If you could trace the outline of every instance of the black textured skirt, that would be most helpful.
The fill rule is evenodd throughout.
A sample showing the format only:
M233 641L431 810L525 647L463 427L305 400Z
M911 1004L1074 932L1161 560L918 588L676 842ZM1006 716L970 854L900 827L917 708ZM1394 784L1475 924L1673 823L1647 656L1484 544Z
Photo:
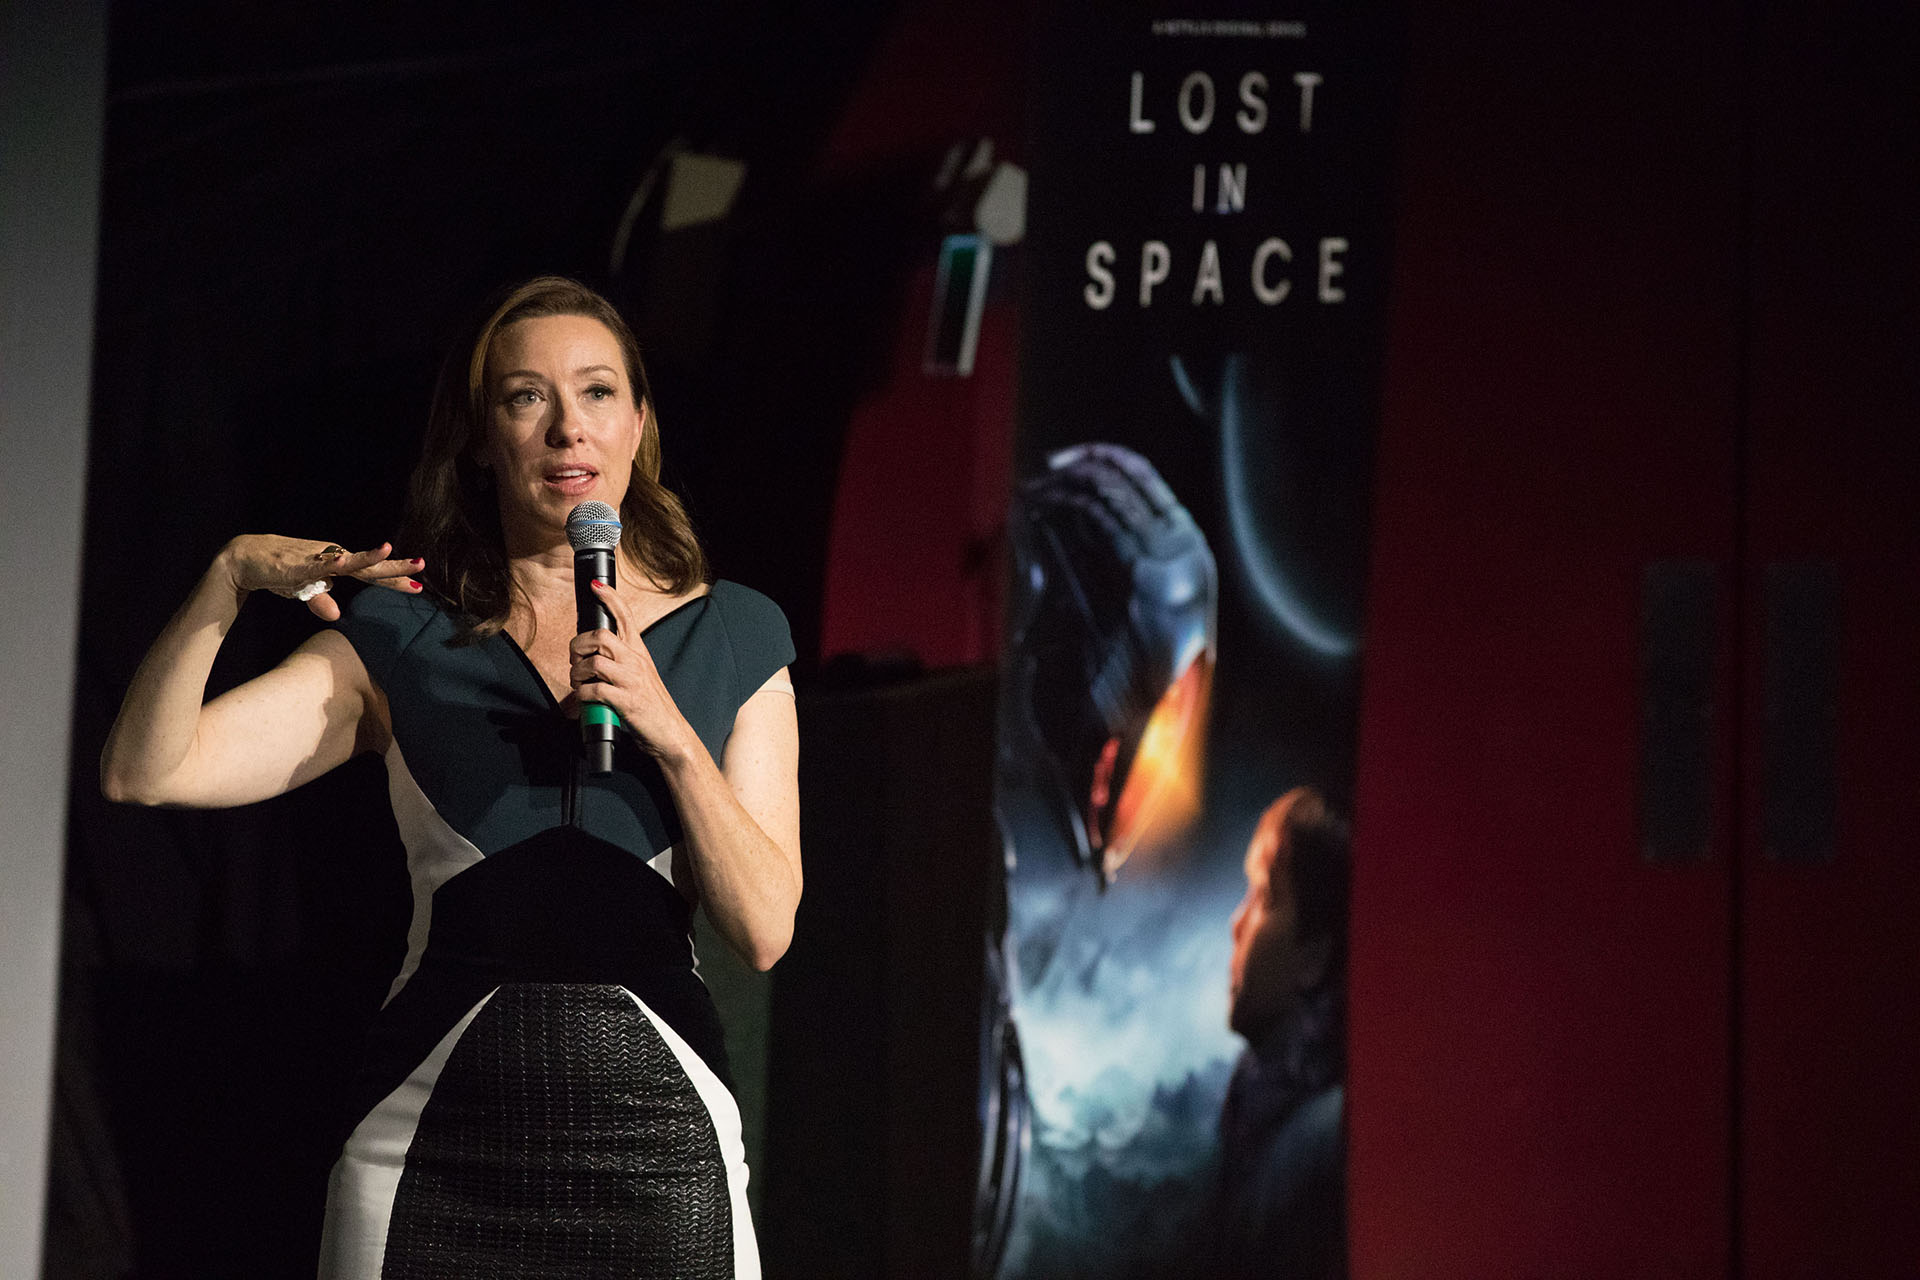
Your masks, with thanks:
M744 1196L746 1177L737 1108L724 1082L663 1018L624 985L511 981L476 1002L408 1076L367 1111L348 1139L330 1180L320 1273L322 1280L473 1280L480 1277L664 1277L723 1280L760 1274Z

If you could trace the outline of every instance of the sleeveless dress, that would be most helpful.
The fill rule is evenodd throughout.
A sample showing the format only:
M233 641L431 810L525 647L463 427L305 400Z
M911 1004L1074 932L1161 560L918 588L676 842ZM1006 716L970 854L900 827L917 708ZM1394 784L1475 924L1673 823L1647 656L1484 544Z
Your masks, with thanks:
M729 1280L761 1274L745 1197L747 1171L717 1013L693 965L690 906L670 880L681 827L663 774L626 733L620 733L612 775L587 775L576 722L563 716L542 677L508 635L456 646L454 619L431 599L368 588L349 601L339 624L388 700L394 733L385 755L391 801L408 860L415 906L405 961L374 1024L352 1104L357 1121L330 1176L319 1274L325 1280L472 1280L478 1277L663 1277ZM795 656L785 616L769 598L722 580L653 623L642 635L670 693L717 762L740 705Z

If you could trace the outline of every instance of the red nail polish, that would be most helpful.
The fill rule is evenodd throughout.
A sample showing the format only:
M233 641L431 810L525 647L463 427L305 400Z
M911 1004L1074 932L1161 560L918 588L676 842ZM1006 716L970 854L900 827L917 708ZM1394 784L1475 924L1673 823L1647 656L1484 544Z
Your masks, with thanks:
M411 559L409 563L417 567L424 567L424 559L416 557Z
M417 591L423 589L423 584L416 580L409 578L408 583L410 588Z

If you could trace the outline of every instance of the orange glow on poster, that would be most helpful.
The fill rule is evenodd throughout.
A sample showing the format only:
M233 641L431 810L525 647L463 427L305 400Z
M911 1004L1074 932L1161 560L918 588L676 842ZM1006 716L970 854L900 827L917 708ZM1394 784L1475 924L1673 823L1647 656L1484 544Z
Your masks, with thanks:
M1200 813L1204 773L1204 732L1211 679L1211 663L1205 655L1196 656L1162 696L1144 728L1113 815L1111 837L1103 859L1110 876L1136 851L1151 851L1184 830Z

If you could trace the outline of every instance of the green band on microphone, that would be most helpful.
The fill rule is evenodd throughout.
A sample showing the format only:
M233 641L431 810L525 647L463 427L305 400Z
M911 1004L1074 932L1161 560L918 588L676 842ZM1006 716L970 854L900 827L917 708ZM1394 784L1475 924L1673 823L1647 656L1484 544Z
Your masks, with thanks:
M608 725L618 728L621 723L617 714L610 706L595 702L582 703L582 719L584 723L595 725Z

